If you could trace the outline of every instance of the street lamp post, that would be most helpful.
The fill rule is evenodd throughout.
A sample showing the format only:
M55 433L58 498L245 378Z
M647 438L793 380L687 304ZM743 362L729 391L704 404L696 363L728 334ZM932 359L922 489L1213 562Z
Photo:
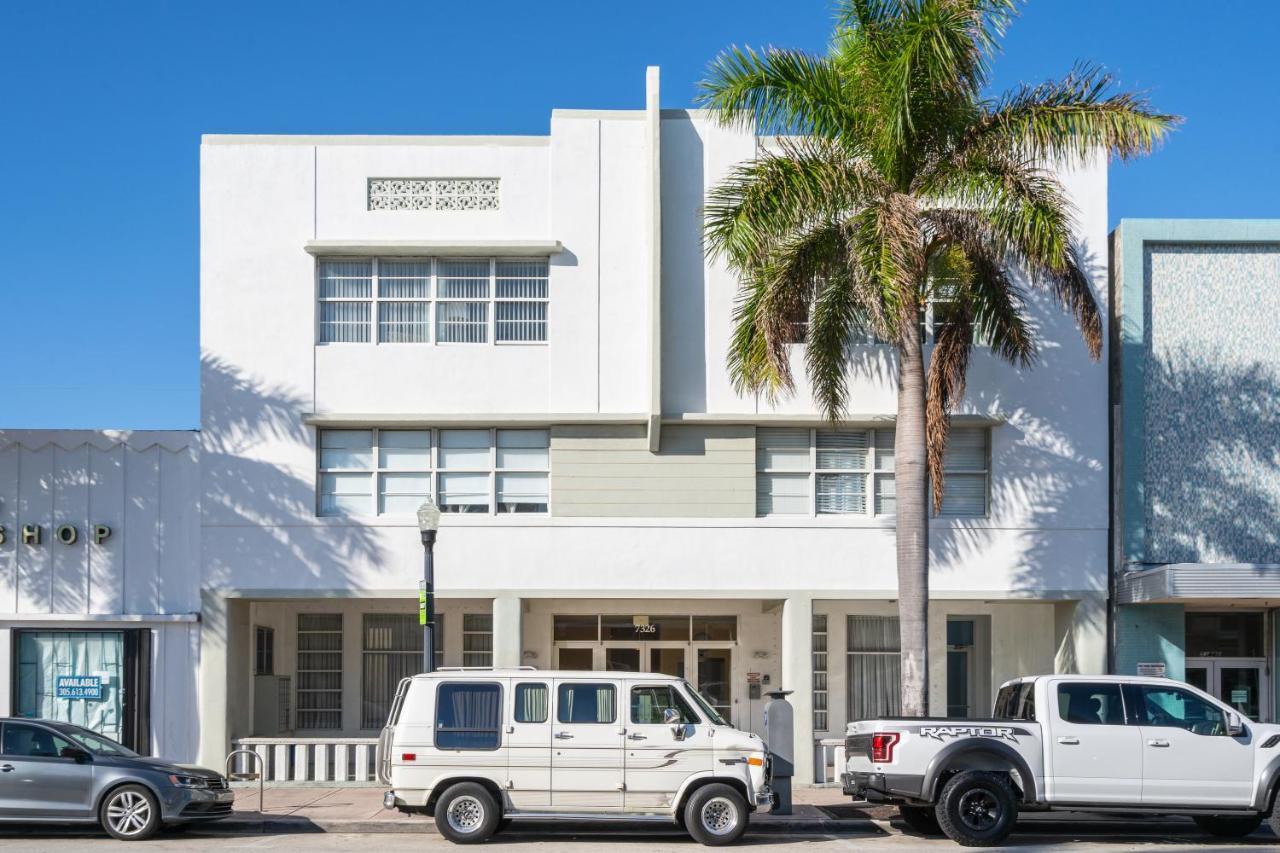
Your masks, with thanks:
M433 552L441 515L439 507L428 498L417 510L417 519L424 551L423 578L419 596L419 611L420 623L423 628L423 672L433 672L435 668L435 624L434 601L434 557Z

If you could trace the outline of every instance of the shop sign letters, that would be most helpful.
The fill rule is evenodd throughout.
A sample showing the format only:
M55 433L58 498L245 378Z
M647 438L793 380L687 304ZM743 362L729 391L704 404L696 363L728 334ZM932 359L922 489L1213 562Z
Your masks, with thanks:
M23 523L14 535L25 546L39 546L43 544L45 528L41 525ZM55 540L64 545L74 545L81 537L80 530L73 524L64 523L55 527L52 534ZM88 524L87 535L94 545L101 545L112 536L112 528L104 524ZM0 525L0 545L5 544L11 534L4 526Z

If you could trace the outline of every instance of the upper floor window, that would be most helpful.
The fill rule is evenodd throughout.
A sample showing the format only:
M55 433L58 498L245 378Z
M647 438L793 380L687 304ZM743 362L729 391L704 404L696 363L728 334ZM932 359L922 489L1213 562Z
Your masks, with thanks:
M757 428L757 516L814 516L818 515L889 516L896 514L896 485L894 475L894 429L825 429ZM988 430L984 428L957 428L952 430L944 462L946 486L941 515L969 517L987 514L988 472Z
M481 344L541 343L547 341L547 309L549 298L549 265L547 259L410 259L368 258L360 259L321 259L318 263L318 313L317 342L326 343L458 343Z
M369 429L361 430L329 429L319 431L318 506L319 515L412 515L427 497L432 497L445 513L547 513L549 501L549 431L545 429Z

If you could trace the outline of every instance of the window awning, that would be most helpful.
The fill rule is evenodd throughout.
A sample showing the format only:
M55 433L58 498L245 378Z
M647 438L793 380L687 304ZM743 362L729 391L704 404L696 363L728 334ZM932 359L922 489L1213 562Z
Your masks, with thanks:
M1118 604L1173 603L1192 600L1224 601L1233 599L1270 600L1280 601L1280 564L1226 563L1172 563L1129 571L1121 574L1116 583L1116 600Z
M408 257L431 256L481 256L522 257L555 255L563 251L563 244L557 240L365 240L356 239L330 240L309 240L304 245L305 252L314 255L371 256L397 256Z

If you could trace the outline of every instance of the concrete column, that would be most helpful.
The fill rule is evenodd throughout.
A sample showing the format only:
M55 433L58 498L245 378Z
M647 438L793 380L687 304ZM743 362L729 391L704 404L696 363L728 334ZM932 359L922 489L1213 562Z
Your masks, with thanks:
M493 663L496 668L507 668L519 666L523 661L522 617L523 613L523 602L521 598L513 596L500 596L493 599L492 611L493 625Z
M203 767L219 770L223 768L229 744L228 661L227 649L228 629L228 602L226 596L214 591L202 590L199 661L199 739L198 762Z
M813 600L806 596L786 598L782 612L781 649L782 674L780 688L794 692L787 698L794 708L794 744L795 766L794 787L810 787L815 781L812 700L812 622Z
M1060 602L1054 604L1055 652L1055 672L1062 674L1100 674L1106 672L1106 594L1099 593L1076 601Z

